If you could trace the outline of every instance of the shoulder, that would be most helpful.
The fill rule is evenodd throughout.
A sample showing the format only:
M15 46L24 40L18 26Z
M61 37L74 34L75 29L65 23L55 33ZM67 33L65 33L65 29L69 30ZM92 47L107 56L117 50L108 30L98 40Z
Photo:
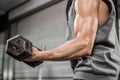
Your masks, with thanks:
M94 3L98 3L103 0L76 0L74 1L80 3L85 2L86 4L90 2Z
M82 12L89 13L90 12L97 11L99 9L100 3L101 0L75 0L75 10L77 13Z
M103 1L102 0L76 0L74 1L81 2L86 2L87 1L87 3L90 2L94 2L92 3L97 2Z
M83 4L84 5L87 7L90 5L97 6L99 5L101 0L75 0L75 5L79 5L79 6Z

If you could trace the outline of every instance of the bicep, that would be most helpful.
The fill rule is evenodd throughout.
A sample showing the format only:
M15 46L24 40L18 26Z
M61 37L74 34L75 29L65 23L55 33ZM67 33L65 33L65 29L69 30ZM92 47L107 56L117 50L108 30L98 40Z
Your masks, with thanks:
M89 44L89 46L91 49L94 43L95 38L98 25L98 12L99 4L99 0L76 0L75 3L75 9L76 15L74 25L74 30L78 38L85 40L87 40Z
M99 10L96 10L99 8L100 0L75 0L75 9L76 13L77 13L81 15L83 16L81 17L85 17L89 15L90 15L95 12Z

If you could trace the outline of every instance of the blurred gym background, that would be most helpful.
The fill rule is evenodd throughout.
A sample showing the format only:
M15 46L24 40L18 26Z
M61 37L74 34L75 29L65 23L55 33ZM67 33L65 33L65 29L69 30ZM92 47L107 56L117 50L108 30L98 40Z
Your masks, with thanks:
M73 75L72 71L70 67L70 63L69 61L61 62L56 62L46 61L42 64L34 68L32 68L25 64L21 62L17 61L5 54L5 50L6 40L11 37L17 35L15 34L20 34L30 40L34 45L43 50L48 50L60 45L60 44L64 43L66 25L66 12L65 12L67 0L0 0L0 80L72 80ZM116 9L117 11L116 26L119 32L120 22L120 0L115 0Z

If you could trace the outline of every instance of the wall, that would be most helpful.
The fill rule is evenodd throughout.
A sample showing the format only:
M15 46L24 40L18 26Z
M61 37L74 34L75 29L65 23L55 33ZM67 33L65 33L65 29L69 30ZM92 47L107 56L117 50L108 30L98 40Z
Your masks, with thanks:
M4 57L5 53L5 48L6 40L8 37L8 31L3 31L5 32L0 32L0 80L3 80L3 75L7 73L3 72L4 70L5 72L5 64L6 62L5 61L6 57ZM7 60L7 62L8 62L8 61Z
M65 0L61 2L60 3L46 9L32 15L22 20L17 23L17 34L21 34L22 35L31 41L34 45L43 50L48 50L56 47L64 43L65 34L66 26L66 16L65 14L66 0ZM70 67L70 63L69 61L63 62L56 62L46 61L41 65L35 68L32 68L27 65L23 63L21 63L17 61L15 61L15 72L14 79L17 80L23 80L21 79L28 80L47 80L72 80L73 73ZM35 74L32 74L33 73Z
M43 5L53 0L29 0L28 2L19 7L14 9L15 10L10 11L9 16L9 20L10 20L19 16L26 13L27 12L29 12L31 10Z
M4 38L4 33L0 33L0 64L2 64L3 55L5 43ZM2 69L3 65L0 65L0 80L1 80L2 76Z

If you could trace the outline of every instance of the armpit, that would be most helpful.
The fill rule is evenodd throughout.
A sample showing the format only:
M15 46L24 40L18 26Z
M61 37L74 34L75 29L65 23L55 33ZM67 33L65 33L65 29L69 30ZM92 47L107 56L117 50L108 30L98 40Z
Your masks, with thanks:
M111 10L111 5L108 0L103 0L100 2L99 13L99 27L104 24L107 20L110 14Z

